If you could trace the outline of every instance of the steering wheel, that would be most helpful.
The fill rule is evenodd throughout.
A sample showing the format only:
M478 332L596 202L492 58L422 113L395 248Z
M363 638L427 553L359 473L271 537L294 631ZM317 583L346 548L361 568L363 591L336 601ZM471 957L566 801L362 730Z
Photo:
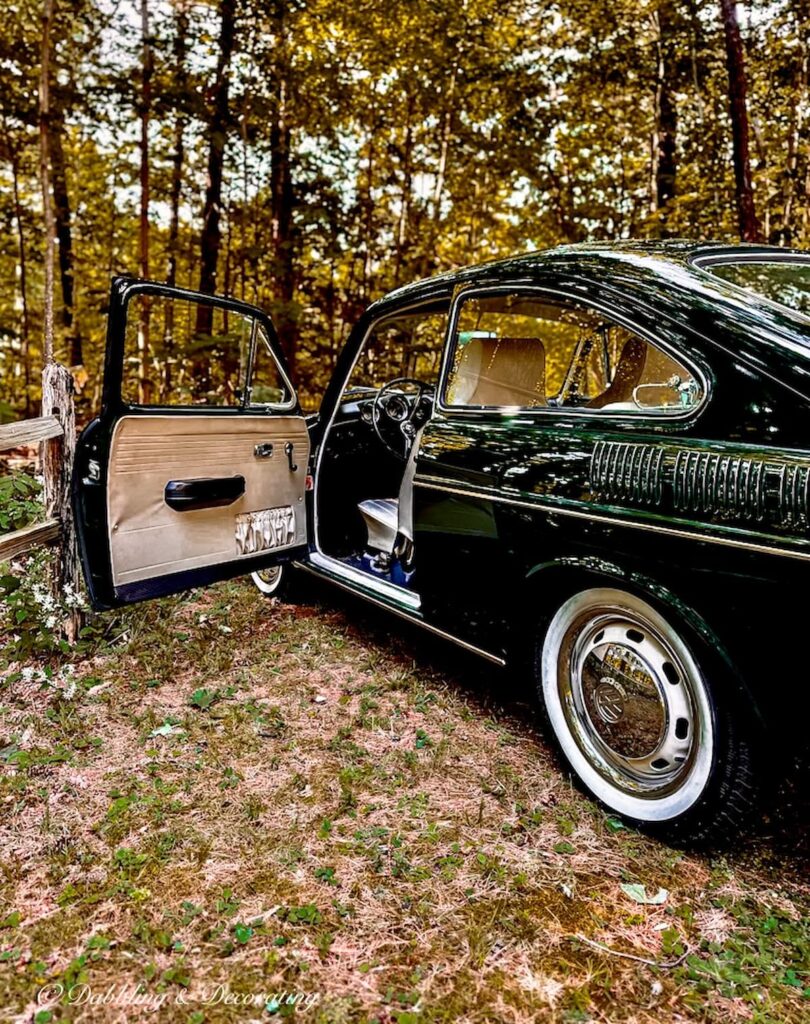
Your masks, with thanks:
M372 424L379 440L390 452L403 461L407 459L417 433L427 420L432 406L433 386L409 377L401 377L391 381L379 389L372 403Z

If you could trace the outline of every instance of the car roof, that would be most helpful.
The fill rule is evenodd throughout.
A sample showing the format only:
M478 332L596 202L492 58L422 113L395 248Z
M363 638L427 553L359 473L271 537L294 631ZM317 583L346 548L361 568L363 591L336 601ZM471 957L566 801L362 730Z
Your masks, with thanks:
M461 285L540 284L545 276L557 274L604 293L622 293L653 315L677 320L710 343L722 347L810 398L810 318L725 280L705 268L714 261L733 262L737 260L810 261L810 253L767 245L676 240L585 242L509 256L450 271L394 290L374 304L374 312L385 313L389 304L402 308L403 303L447 296Z
M429 285L450 284L454 286L474 280L503 279L521 276L534 270L570 269L574 267L595 272L601 266L603 270L615 270L618 264L645 270L651 278L676 271L686 272L696 281L706 281L706 271L700 272L699 264L721 258L726 261L737 256L744 261L759 256L765 260L793 258L810 260L810 253L773 246L749 243L698 242L685 239L654 241L628 240L586 242L569 244L496 258L445 272L401 287L387 294L382 301L424 291ZM761 300L745 291L755 305ZM678 273L675 278L683 285L683 280Z

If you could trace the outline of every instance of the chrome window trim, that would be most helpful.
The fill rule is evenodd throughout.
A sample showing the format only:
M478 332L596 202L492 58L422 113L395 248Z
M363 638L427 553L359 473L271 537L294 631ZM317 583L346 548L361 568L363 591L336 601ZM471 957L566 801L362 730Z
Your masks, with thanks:
M329 571L324 571L313 564L311 557L308 561L297 562L293 563L313 575L364 599L377 606L395 614L401 618L459 646L466 650L502 667L506 665L505 659L486 650L476 646L434 625L420 617L377 598L365 593L360 593L357 588L337 578Z
M414 486L490 501L557 515L562 515L619 526L666 534L687 539L733 547L760 553L769 554L810 562L810 551L774 547L770 545L667 526L576 509L544 501L522 499L505 496L501 492L451 486L436 478L422 476L414 479Z
M251 340L248 364L246 373L244 409L269 413L280 411L286 411L298 406L298 399L297 392L290 381L273 349L272 340L267 331L256 317L254 323ZM286 403L256 403L248 400L252 389L252 378L256 357L256 350L259 344L259 330L261 326L263 334L266 352L272 358L280 378L287 390L289 397Z
M473 283L456 291L451 303L443 358L434 406L445 415L453 416L475 414L510 416L554 417L617 421L628 424L637 423L660 425L691 422L697 419L708 405L711 395L709 374L682 353L676 352L670 343L662 341L649 331L639 326L626 316L611 309L606 302L584 298L564 289L522 284L510 285L479 286ZM551 296L569 303L597 310L678 361L699 381L702 389L701 401L695 406L680 413L652 414L641 410L637 413L561 407L467 406L446 404L445 399L451 365L451 354L461 306L469 298L498 294Z

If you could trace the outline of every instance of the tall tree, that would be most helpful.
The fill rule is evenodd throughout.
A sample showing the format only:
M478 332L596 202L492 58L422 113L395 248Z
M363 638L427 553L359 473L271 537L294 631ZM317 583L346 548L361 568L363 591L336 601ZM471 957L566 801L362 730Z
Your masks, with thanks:
M664 238L670 233L668 228L669 206L676 193L677 161L677 137L678 115L676 94L677 90L676 7L674 0L660 0L655 16L657 32L657 75L655 105L656 124L653 146L654 184L654 209L657 214L660 234Z
M750 154L750 137L747 104L747 84L744 52L737 14L736 0L719 0L724 30L729 88L729 106L732 129L733 157L737 208L740 237L744 241L757 242L763 239L755 207L752 180Z
M150 161L149 130L152 101L152 81L154 65L150 28L148 0L140 0L141 35L141 87L139 100L140 116L140 166L139 171L140 193L139 224L139 271L142 278L148 279L150 275L150 224L149 217L150 195ZM150 304L146 296L139 304L138 351L140 365L138 389L138 399L141 404L148 404L152 397L149 386L150 332Z
M24 413L27 417L30 413L31 362L29 349L30 335L30 323L28 289L28 261L23 209L20 193L20 170L18 146L17 140L12 136L7 116L3 113L3 132L12 174L12 197L17 235L19 266L19 281L21 305L20 340L20 356L22 363L25 392L24 397Z
M220 22L217 59L207 131L209 139L207 182L203 214L203 226L200 241L200 260L199 291L209 294L216 290L218 263L221 239L221 209L224 157L230 118L229 101L230 77L230 65L234 44L236 13L236 0L220 0L219 9ZM210 333L212 322L212 309L201 304L197 309L196 329L198 333Z
M55 232L54 216L51 196L50 167L51 156L50 133L51 110L50 101L51 51L51 35L54 12L54 0L43 0L40 63L39 102L40 174L44 224L45 228L43 327L44 342L43 349L44 361L48 363L54 361L54 327L53 304Z
M172 287L176 286L179 260L180 206L182 196L185 153L185 137L187 126L186 108L188 100L187 40L189 27L188 13L186 0L179 0L175 7L172 77L176 88L171 165L171 179L169 205L170 212L168 234L166 283ZM163 347L164 364L162 384L165 398L172 389L172 354L174 346L174 303L167 303L165 309Z
M272 91L271 102L270 149L271 171L270 189L271 211L271 234L277 301L277 325L280 341L291 368L295 365L297 345L297 320L293 306L296 278L295 272L293 211L294 197L292 170L292 143L289 116L289 80L287 47L286 0L273 0L272 9L273 34L275 39L271 76Z

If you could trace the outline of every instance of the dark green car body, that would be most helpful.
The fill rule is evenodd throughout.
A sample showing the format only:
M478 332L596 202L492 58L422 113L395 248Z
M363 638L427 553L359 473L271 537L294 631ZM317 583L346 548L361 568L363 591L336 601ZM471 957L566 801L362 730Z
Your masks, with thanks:
M493 262L404 288L371 306L354 330L324 400L319 422L328 423L370 322L418 303L450 301L452 315L458 298L480 292L559 293L600 308L686 360L702 377L706 398L685 415L670 419L573 409L543 408L510 412L445 407L440 384L434 413L421 436L414 490L415 547L419 554L419 588L424 619L470 644L509 659L528 648L538 626L569 592L586 583L613 581L669 607L703 637L731 671L743 710L770 727L801 726L808 707L801 645L810 553L810 320L720 279L699 265L702 260L802 258L781 250L670 243L571 247Z

